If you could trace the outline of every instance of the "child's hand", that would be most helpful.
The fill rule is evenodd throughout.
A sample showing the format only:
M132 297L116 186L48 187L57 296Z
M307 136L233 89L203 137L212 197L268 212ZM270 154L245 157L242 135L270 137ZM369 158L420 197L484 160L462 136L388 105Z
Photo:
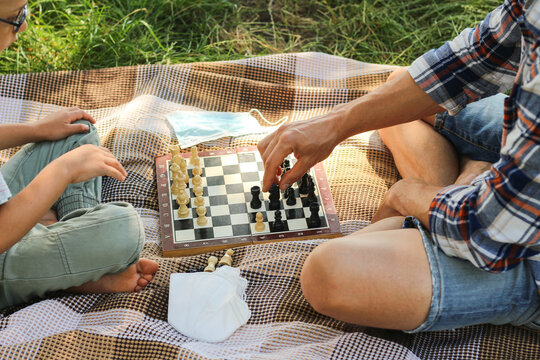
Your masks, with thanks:
M74 121L82 119L87 120L94 125L96 122L89 114L78 108L73 108L65 109L49 115L37 122L33 124L36 128L36 135L43 141L47 140L52 141L62 139L70 135L77 133L86 132L90 130L86 124L73 124Z
M99 176L109 176L121 181L125 180L127 173L121 164L107 148L86 144L68 152L51 163L59 167L58 170L70 180L70 183L79 183L93 178Z

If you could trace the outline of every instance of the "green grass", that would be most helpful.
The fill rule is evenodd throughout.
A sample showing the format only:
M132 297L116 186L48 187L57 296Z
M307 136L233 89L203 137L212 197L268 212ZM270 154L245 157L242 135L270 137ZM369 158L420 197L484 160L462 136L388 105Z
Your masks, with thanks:
M241 0L237 1L215 0L30 0L31 13L28 30L19 35L19 40L0 56L0 73L16 73L99 68L154 63L174 63L225 60L288 52L318 51L367 62L406 65L430 48L437 47L467 27L471 27L503 1L497 0L396 0Z

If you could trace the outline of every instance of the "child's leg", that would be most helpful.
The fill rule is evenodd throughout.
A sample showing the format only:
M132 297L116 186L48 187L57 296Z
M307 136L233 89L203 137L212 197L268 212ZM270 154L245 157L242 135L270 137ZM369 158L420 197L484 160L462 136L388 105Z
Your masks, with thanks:
M82 209L72 212L61 221L48 227L38 224L24 237L6 252L0 255L0 308L26 302L35 297L40 297L51 291L63 290L97 280L107 274L119 274L138 261L144 241L144 230L139 216L132 206L126 203L109 203L99 205L91 209ZM136 278L131 291L137 287Z
M100 140L96 130L88 121L80 120L75 123L81 122L89 125L90 129L88 133L79 133L57 141L47 141L29 144L25 146L19 151L5 164L0 169L12 194L15 195L27 186L36 176L40 171L52 161L73 149L85 144L89 144L100 145ZM73 211L82 208L92 208L101 202L101 178L97 177L85 182L69 185L53 207L57 211L59 219Z

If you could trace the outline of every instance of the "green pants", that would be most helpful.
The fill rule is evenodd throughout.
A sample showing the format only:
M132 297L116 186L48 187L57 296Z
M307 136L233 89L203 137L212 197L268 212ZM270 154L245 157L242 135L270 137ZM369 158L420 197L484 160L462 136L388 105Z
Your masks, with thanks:
M18 242L0 256L0 308L23 303L35 297L40 297L51 291L61 290L97 280L104 275L122 272L129 266L138 260L144 241L144 229L138 214L130 204L120 202L101 204L101 176L85 182L69 185L53 207L58 213L59 222L49 226L38 224ZM100 140L94 127L85 121L90 127L90 132L73 135L59 141L30 144L26 145L5 164L0 169L13 196L25 188L47 164L69 151L84 144L100 145Z

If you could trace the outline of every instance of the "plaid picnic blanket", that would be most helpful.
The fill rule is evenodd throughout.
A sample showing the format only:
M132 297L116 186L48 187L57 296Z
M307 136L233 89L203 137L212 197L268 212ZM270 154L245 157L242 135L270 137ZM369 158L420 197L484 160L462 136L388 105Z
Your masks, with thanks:
M325 113L332 107L363 95L385 81L394 67L368 64L318 53L287 54L224 62L126 67L87 71L10 75L0 76L0 122L32 122L63 107L79 106L99 120L97 126L103 145L109 148L124 165L129 174L124 183L104 178L103 201L128 201L137 208L144 222L147 238L142 256L157 260L161 266L154 281L141 292L132 294L80 295L56 293L43 300L3 310L0 314L0 357L4 359L185 359L252 359L528 359L540 358L540 338L538 332L519 327L482 325L456 330L409 335L401 332L360 327L334 320L316 313L303 298L299 284L300 269L306 257L322 240L284 242L237 248L233 263L248 281L247 299L252 315L248 323L222 343L212 344L196 341L181 334L167 323L169 275L203 265L209 254L180 258L162 258L161 253L154 157L167 153L168 145L177 141L164 115L175 110L197 109L237 112L257 108L270 120L277 120L286 115L293 121ZM386 190L399 178L391 157L375 131L356 136L340 144L324 163L344 235L368 225ZM200 150L255 145L260 138L256 136L224 138L199 145ZM18 149L0 151L0 164L8 160Z

